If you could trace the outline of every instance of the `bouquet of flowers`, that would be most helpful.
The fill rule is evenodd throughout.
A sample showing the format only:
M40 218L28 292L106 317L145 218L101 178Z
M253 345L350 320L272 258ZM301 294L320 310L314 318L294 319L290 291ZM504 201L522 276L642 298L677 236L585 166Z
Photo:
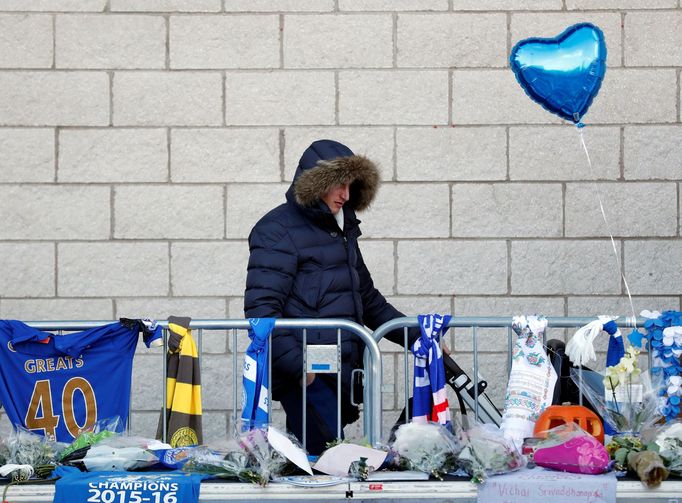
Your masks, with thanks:
M663 461L655 450L647 449L642 439L642 433L662 418L657 384L652 384L650 373L641 371L637 364L638 350L630 346L617 364L606 368L603 375L595 372L571 369L571 377L604 420L618 433L606 446L617 470L633 470L646 485L652 487L657 485L669 475Z
M247 455L249 460L249 466L259 474L261 478L261 485L267 484L267 481L273 478L288 474L294 471L294 466L286 457L273 447L273 444L269 437L270 433L273 429L272 425L265 428L252 429L238 437L238 441L240 446ZM277 431L278 434L285 437L293 444L300 448L295 437ZM301 449L302 455L306 452Z
M34 473L42 478L48 477L54 467L57 454L64 448L64 444L53 441L46 437L35 434L28 430L19 427L9 435L7 442L0 443L0 465L10 465L21 466L14 475L11 471L6 474L15 478L25 479L31 477Z
M123 424L119 416L113 416L115 417L102 419L98 421L88 429L80 431L78 435L71 444L61 451L58 460L63 463L67 463L73 460L78 460L83 458L91 447L96 444L123 431Z
M268 429L257 428L238 435L236 439L228 443L225 448L217 450L199 447L188 453L188 461L182 466L183 471L205 473L218 478L232 478L247 482L251 482L264 486L273 478L290 473L294 468L292 464L268 443Z
M442 475L455 469L457 462L457 455L462 449L460 442L443 426L437 423L408 423L400 426L395 433L395 440L391 446L396 455L393 460L402 468L422 471L442 480Z
M0 438L0 466L6 464L8 456L9 456L9 449L5 441L1 436Z
M159 462L158 456L148 447L149 441L143 438L122 436L117 434L99 442L89 448L83 457L79 461L73 460L70 464L89 471L127 471L145 468L155 465Z
M653 444L650 444L653 449L658 450L659 455L664 461L667 469L673 474L677 476L682 476L682 421L677 421L666 425L658 431L654 440Z
M539 442L535 451L533 459L536 465L546 468L573 473L598 474L607 472L610 468L610 458L609 454L601 442L574 423L567 423L547 430L547 437Z
M28 480L36 473L41 477L47 477L52 470L43 470L46 465L52 467L53 460L60 445L22 428L18 428L8 438L7 442L0 440L0 477L9 477L11 482L5 485L2 495L2 501L6 502L6 495L10 485Z
M461 435L464 446L459 455L458 464L471 476L474 483L483 483L488 476L506 473L522 468L525 464L525 458L518 452L512 440L506 439L498 427L488 424L481 424L472 427Z
M639 435L645 428L652 425L660 419L659 402L656 386L652 385L650 374L642 371L638 366L637 359L639 351L630 346L617 364L606 368L603 374L594 371L575 369L571 369L571 378L606 423L619 433Z
M668 471L665 467L663 460L655 449L650 449L644 444L639 436L627 435L614 436L611 441L605 446L614 461L616 470L626 471L629 469L635 472L643 483L650 487L655 487L668 477Z
M641 480L650 486L658 485L661 481L666 479L669 473L678 476L682 475L682 421L677 421L652 428L644 432L641 438L632 436L618 436L613 438L607 447L616 463L616 468L624 470L630 468L637 472Z
M222 452L213 450L206 447L198 447L189 454L189 458L183 466L182 470L188 472L194 472L207 474L217 478L230 478L257 483L261 485L267 484L268 480L263 478L259 473L249 466L249 462L248 455L235 444L226 452Z

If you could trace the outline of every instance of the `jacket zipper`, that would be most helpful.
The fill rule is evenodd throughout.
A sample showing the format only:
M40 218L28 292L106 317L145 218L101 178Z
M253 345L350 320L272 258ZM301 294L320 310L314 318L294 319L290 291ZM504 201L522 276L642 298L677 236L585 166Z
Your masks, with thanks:
M345 232L342 232L341 236L342 235L344 246L346 253L346 261L349 273L349 276L351 287L354 288L354 284L352 270L351 266L349 262L350 257L349 256L348 241ZM351 292L351 299L352 297L355 318L356 322L358 319L358 313L354 295L354 289Z

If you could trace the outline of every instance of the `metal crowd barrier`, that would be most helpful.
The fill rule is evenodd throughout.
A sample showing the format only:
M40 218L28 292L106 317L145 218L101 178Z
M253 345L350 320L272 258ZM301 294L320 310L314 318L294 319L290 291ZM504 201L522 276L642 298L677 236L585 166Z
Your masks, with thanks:
M506 373L508 377L511 367L511 355L514 342L512 327L513 317L452 317L448 325L451 328L469 328L471 332L473 361L472 375L476 378L471 378L457 366L457 371L448 380L450 384L458 389L458 395L474 413L476 420L484 422L499 424L500 418L499 413L488 397L483 394L487 384L479 373L478 336L478 328L499 328L506 329ZM402 329L404 336L404 384L405 422L409 421L409 397L411 393L408 338L408 329L419 326L417 317L405 317L395 319L385 323L375 330L372 335L377 343L389 332ZM547 329L556 328L579 328L597 319L596 317L547 317ZM372 415L377 414L376 394L366 389L364 399L364 420L366 426ZM643 327L645 318L618 317L616 322L619 327ZM382 439L382 427L381 416L373 422L380 429L373 431L373 438ZM368 352L365 352L365 364L370 365ZM457 355L453 351L452 358L457 359ZM543 343L546 342L547 332L545 332ZM381 407L379 403L379 413L381 415ZM367 428L364 434L369 435ZM450 370L446 367L446 373Z
M337 437L341 438L341 395L340 391L341 383L340 375L341 371L341 331L345 330L359 336L366 346L365 354L366 362L364 371L365 395L371 398L372 407L365 406L364 431L370 443L374 444L378 438L375 432L381 432L381 406L382 364L378 344L367 329L351 321L342 319L276 319L274 329L301 329L303 337L303 377L307 369L306 347L307 331L313 329L337 329L338 364L337 369ZM248 319L236 320L192 320L189 327L197 332L197 347L200 366L202 354L202 338L204 330L231 330L232 334L233 396L232 424L235 425L239 416L237 398L241 383L238 378L242 373L239 369L239 359L237 353L237 330L247 331L250 327ZM34 321L26 324L41 330L55 332L59 335L63 332L85 330L113 322L111 321ZM166 418L166 358L162 358L163 362L163 390L162 417ZM306 422L306 388L303 386L303 443L305 448ZM168 321L158 321L164 332L163 344L164 356L167 351L168 329ZM163 421L163 441L167 440L166 421ZM268 360L269 373L271 377L271 359ZM268 396L268 408L270 413L271 405L270 396ZM267 388L270 395L271 385Z

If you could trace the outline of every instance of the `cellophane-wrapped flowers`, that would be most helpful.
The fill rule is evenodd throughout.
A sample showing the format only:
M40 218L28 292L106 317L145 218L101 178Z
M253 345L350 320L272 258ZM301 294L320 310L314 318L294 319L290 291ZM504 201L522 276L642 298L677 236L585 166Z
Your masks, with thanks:
M30 465L34 473L40 477L48 477L55 465L55 460L58 454L66 445L54 441L47 437L35 434L23 428L19 427L12 432L6 442L0 444L0 456L1 464Z
M603 374L593 371L571 369L571 378L590 402L602 419L616 431L622 434L638 435L646 428L654 424L662 417L660 412L659 401L656 384L652 384L649 372L642 372L638 366L637 359L639 352L630 346L618 364L606 368Z
M666 425L657 432L654 443L660 455L663 459L668 470L673 474L677 476L682 476L682 421L678 420L677 421Z
M488 424L480 424L472 427L467 431L461 433L463 448L459 454L458 464L471 476L474 483L483 483L489 476L507 473L519 469L525 465L525 461L511 440L506 438L498 427Z
M400 426L395 433L395 440L391 446L399 458L398 462L402 468L416 470L428 473L441 480L444 474L456 469L457 455L461 450L461 443L444 427L436 423L409 423Z
M268 443L266 429L257 428L240 434L221 449L210 449L206 447L199 447L195 449L188 455L189 459L183 466L183 471L204 473L219 478L232 478L265 486L273 478L287 474L293 470L293 465Z

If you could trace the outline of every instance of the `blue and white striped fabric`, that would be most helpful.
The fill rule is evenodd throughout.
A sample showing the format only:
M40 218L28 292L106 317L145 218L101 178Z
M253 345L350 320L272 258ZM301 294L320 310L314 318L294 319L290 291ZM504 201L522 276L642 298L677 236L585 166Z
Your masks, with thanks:
M422 336L414 343L412 349L414 356L413 422L424 423L432 421L451 428L449 406L445 386L446 382L442 351L440 345L440 338L447 332L450 315L419 315L418 318Z
M242 430L266 427L269 421L268 408L268 389L269 385L268 364L269 338L275 323L275 318L249 318L251 328L248 333L252 341L247 349L244 360L243 371L242 420Z

